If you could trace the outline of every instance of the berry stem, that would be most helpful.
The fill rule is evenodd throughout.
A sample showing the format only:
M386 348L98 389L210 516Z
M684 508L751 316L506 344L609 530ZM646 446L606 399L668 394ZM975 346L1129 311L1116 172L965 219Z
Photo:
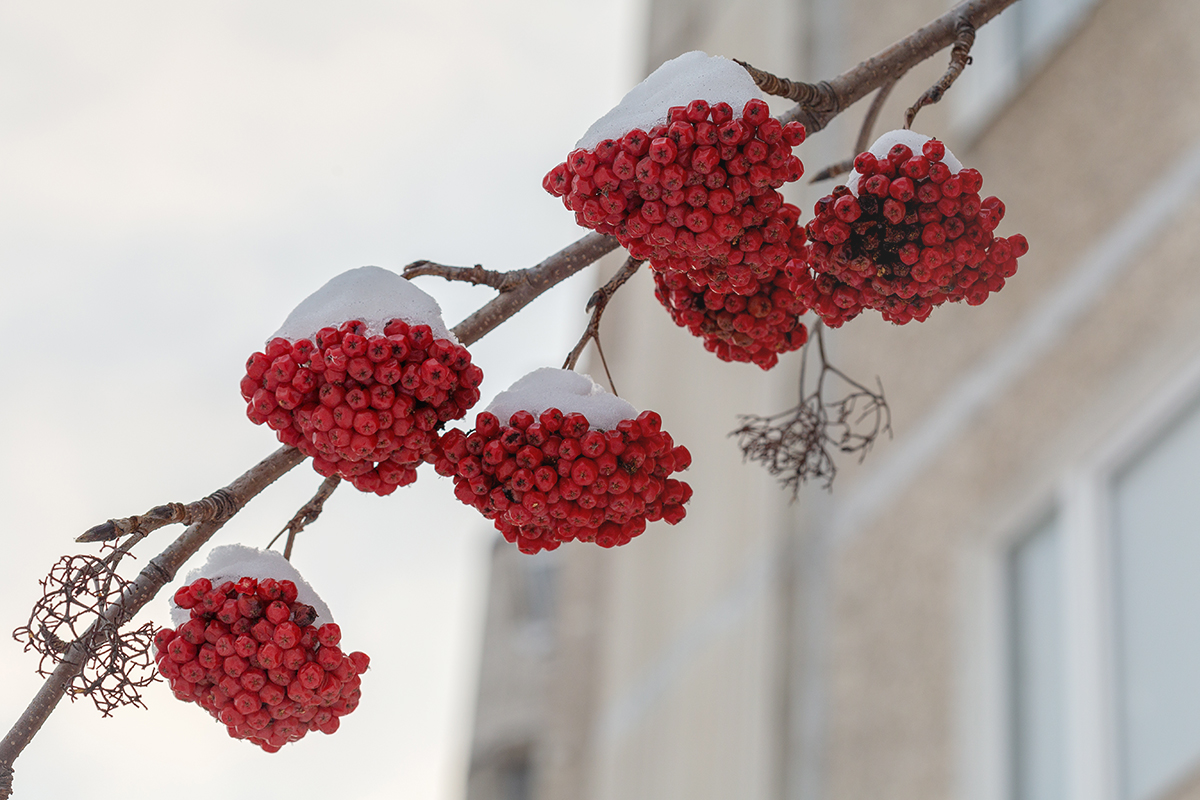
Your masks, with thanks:
M599 325L601 317L608 303L617 290L637 272L644 261L629 257L617 274L591 296L585 308L592 310L592 316L583 334L564 362L563 369L574 370L579 357L589 340L594 341L614 395L618 394L604 356L599 336Z
M853 167L856 156L866 150L871 140L871 134L880 112L897 81L893 80L882 85L876 93L861 125L859 135L855 145L853 154L848 158L831 165L819 172L809 182L814 183L835 177L850 171Z
M103 627L120 626L127 622L173 578L180 567L206 543L237 510L281 476L304 460L304 456L294 447L282 447L224 488L231 502L229 516L193 522L175 541L150 561L117 601L106 608L103 614L75 641L69 645L55 668L12 728L0 743L0 800L10 797L12 764L46 721L64 695L90 655L92 640Z
M922 94L915 104L905 112L905 129L910 129L915 116L921 108L938 102L971 61L969 54L975 38L975 27L969 18L963 16L958 19L956 26L956 36L951 55L950 64L940 80Z
M295 537L309 524L315 521L321 514L325 502L341 482L341 475L335 474L325 479L315 494L305 505L301 507L290 521L284 527L268 544L266 549L270 549L283 533L288 534L283 555L285 559L290 561Z

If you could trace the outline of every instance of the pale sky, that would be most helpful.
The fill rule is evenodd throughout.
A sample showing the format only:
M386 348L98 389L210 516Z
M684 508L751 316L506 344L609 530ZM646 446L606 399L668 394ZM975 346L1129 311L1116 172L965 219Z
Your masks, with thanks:
M415 259L507 269L531 265L582 235L569 213L541 189L541 178L639 77L643 23L638 0L554 0L320 3L11 2L0 7L0 394L0 634L0 725L7 731L38 687L36 657L8 638L38 595L37 581L62 554L89 551L72 537L102 520L143 512L157 503L194 500L227 483L277 446L271 433L246 421L237 385L246 359L299 301L338 272L369 263L396 269ZM487 522L452 498L449 482L427 470L415 486L382 499L342 487L297 546L293 561L333 609L348 647L372 655L361 705L332 737L314 734L272 756L231 738L199 708L176 701L162 683L144 692L150 710L123 709L103 720L88 701L64 702L16 764L16 798L125 798L167 793L175 800L214 797L459 798L463 793L490 536ZM472 349L486 375L483 402L530 368L559 364L586 322L582 304L598 276L594 270L568 282ZM268 490L212 540L264 546L322 480L306 463ZM452 326L492 294L422 278ZM144 562L179 532L178 527L159 530L135 551ZM165 593L138 619L167 622Z

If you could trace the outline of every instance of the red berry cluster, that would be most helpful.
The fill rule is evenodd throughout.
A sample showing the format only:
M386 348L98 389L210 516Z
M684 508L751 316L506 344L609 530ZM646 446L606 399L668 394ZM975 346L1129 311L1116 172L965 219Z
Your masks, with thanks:
M429 326L392 320L381 335L367 337L365 324L356 320L319 330L312 338L293 342L278 337L248 359L241 387L250 420L276 430L279 440L312 457L315 470L322 475L340 474L360 490L385 495L416 480L416 467L425 460L432 462L440 428L448 421L461 418L478 400L483 374L465 347L433 336Z
M361 675L369 665L369 656L358 651L345 655L339 647L341 632L334 622L313 627L316 614L312 606L297 602L297 590L293 581L244 577L215 586L205 577L175 592L174 603L190 611L190 619L176 629L164 628L155 635L156 663L178 699L197 703L227 727L230 737L247 739L270 753L314 730L330 734L338 729L341 717L354 711L360 700Z
M504 426L492 412L478 413L475 430L468 435L453 429L442 436L443 455L434 464L440 475L453 476L457 498L481 511L505 537L526 553L555 549L566 540L590 541L606 547L626 544L645 530L646 522L662 519L676 525L687 514L683 506L693 494L689 484L667 477L690 466L692 456L684 446L675 446L656 412L646 410L635 419L622 420L613 430L593 430L584 414L549 409L536 418L529 411L517 411Z
M580 226L616 236L635 258L650 260L655 269L706 272L710 266L745 265L747 275L761 264L781 269L789 257L787 245L800 212L791 215L775 189L802 176L803 166L791 149L804 140L804 127L799 123L782 124L771 116L766 102L755 99L748 101L739 117L727 102L711 105L702 99L669 110L668 121L646 132L636 128L618 140L606 139L591 149L578 149L546 175L542 185L573 211ZM707 278L697 275L699 285L707 285Z
M705 348L725 361L753 362L766 371L778 362L778 354L800 348L807 341L807 329L797 318L807 310L806 304L793 290L794 280L779 270L771 283L759 283L756 292L748 296L736 292L724 293L694 284L689 275L673 272L655 273L655 294L677 325L687 328L694 335L702 338Z
M939 140L929 139L917 155L906 144L895 144L883 159L864 152L854 160L858 178L857 196L844 184L817 202L814 219L807 224L811 247L811 273L800 263L788 267L797 278L797 290L828 325L836 328L868 307L880 311L885 319L897 324L925 320L934 306L964 299L973 306L981 303L1017 271L1017 259L1029 250L1025 236L996 237L992 234L1004 215L1004 204L995 197L979 198L983 180L977 169L962 169L954 174L943 161L945 147Z

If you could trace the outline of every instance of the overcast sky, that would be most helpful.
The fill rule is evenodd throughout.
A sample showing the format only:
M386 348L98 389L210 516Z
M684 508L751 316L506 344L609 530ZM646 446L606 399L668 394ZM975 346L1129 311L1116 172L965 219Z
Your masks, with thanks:
M642 23L636 0L548 0L320 3L312 2L9 2L0 6L0 504L0 725L7 731L38 687L35 656L7 638L38 596L37 580L65 553L87 551L71 539L89 526L169 501L191 501L227 483L277 446L270 431L247 422L237 386L246 358L302 298L340 271L369 263L396 269L417 258L506 269L531 265L580 236L569 214L540 188L542 174L565 156L577 138L639 78ZM386 498L365 497L344 485L298 544L293 562L321 593L343 628L346 646L372 655L362 704L331 738L316 733L272 756L231 738L198 707L181 704L159 683L144 693L150 710L124 709L104 721L87 700L62 704L16 765L16 797L127 798L166 792L175 800L215 797L458 798L463 790L490 533L484 520L452 498L449 484L427 471L416 485ZM485 374L484 401L530 368L559 364L587 320L581 308L596 276L593 271L568 282L472 349ZM306 463L269 490L212 540L263 546L321 483ZM453 326L491 293L422 280ZM179 532L168 527L136 550L144 562ZM162 597L137 620L168 621Z

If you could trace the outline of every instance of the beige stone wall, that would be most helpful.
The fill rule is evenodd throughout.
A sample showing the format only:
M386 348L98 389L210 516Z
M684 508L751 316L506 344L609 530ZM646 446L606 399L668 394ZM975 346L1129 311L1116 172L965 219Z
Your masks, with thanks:
M1172 222L1130 258L1064 328L1015 366L1003 363L1007 347L1037 326L1039 310L1088 268L1090 248L1128 221L1141 199L1196 144L1200 127L1200 3L1193 0L1101 0L1086 21L972 140L956 141L948 104L923 110L915 128L940 135L1008 206L1001 234L1023 232L1033 247L1007 288L980 307L941 307L923 324L895 327L868 314L828 337L835 363L855 377L882 379L893 413L894 440L879 442L862 466L844 461L831 496L809 487L794 507L756 466L742 464L728 432L738 413L778 411L794 403L795 357L767 375L748 365L718 363L661 312L646 272L635 277L604 317L605 348L620 392L637 406L661 411L666 428L695 455L688 479L696 492L686 520L674 529L655 524L639 541L612 553L564 547L558 630L541 737L556 744L542 751L537 798L888 798L892 800L966 797L961 765L979 745L961 727L965 608L975 588L964 584L963 554L1051 492L1067 471L1101 447L1185 365L1200 357L1200 193L1171 208ZM697 47L807 79L828 78L945 11L943 1L756 2L652 2L649 65ZM849 153L865 103L803 147L809 172ZM933 426L947 403L964 396L964 382L985 365L1008 370L1004 382L964 407L969 412L943 435ZM945 67L941 56L900 83L886 106L878 128L898 127L904 109ZM789 198L811 213L814 190L791 188ZM1170 793L1173 798L1200 796L1198 777Z

